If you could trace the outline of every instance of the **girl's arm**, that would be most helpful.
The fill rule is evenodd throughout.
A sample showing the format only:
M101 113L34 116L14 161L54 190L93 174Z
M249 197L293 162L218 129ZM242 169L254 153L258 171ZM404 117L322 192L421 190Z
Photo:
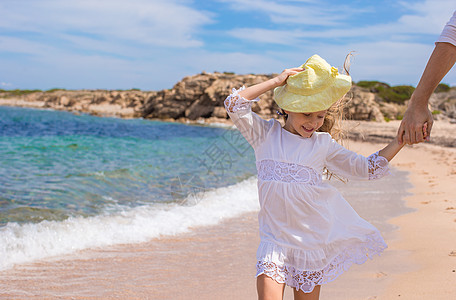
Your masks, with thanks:
M292 75L296 74L304 70L304 68L291 68L289 69L285 69L282 73L277 76L273 78L258 84L254 85L243 90L238 94L245 99L255 99L264 93L268 91L277 87L285 84L288 77Z
M401 150L405 143L400 144L396 137L388 145L379 151L374 153L367 157L367 175L366 172L366 157L363 156L349 150L340 145L333 139L331 140L326 159L326 166L330 171L347 179L367 179L372 180L381 178L389 173L389 161ZM424 137L426 137L427 127L427 123L425 123L422 129Z
M387 159L389 161L391 161L394 156L400 151L405 144L406 143L399 144L398 140L396 137L393 141L388 144L388 145L378 152L378 155L383 157Z
M396 138L389 144L386 147L379 151L379 155L384 157L389 161L399 152L406 143L404 142L406 141L398 142L400 141ZM428 124L429 123L425 122L422 128L422 135L425 139L428 135Z
M405 143L400 144L395 137L388 145L381 150L371 155L367 158L368 164L368 179L373 180L381 178L390 173L389 168L389 163L396 154L401 150Z
M281 85L285 84L287 77L304 70L303 68L293 68L291 69L287 69L277 76L271 79L247 88L233 89L232 93L225 99L224 104L228 114L240 132L254 149L260 145L264 140L268 132L274 123L274 121L266 121L252 111L251 108L252 103L258 101L259 96L269 90Z

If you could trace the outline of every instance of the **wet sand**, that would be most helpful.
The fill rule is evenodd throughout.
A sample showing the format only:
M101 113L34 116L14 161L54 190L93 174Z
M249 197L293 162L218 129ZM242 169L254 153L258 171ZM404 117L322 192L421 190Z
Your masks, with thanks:
M68 256L49 259L0 272L0 299L256 299L255 274L255 252L259 241L256 213L250 213L223 222L216 226L195 228L191 233L172 237L165 237L145 243L82 251ZM380 229L389 247L381 257L377 256L362 265L356 265L340 277L322 288L321 299L449 299L456 294L456 178L456 149L438 147L424 144L405 148L392 163L394 176L375 182L347 184L342 190L343 194L360 214ZM348 146L352 150L367 155L380 149L384 144L350 142ZM286 288L285 299L292 299L291 289Z

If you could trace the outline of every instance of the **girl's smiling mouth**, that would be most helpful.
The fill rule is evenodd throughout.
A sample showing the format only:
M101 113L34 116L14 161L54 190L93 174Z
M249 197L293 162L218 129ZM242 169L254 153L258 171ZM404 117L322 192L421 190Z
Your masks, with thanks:
M309 133L314 131L314 128L309 129L307 128L303 125L301 126L303 129L303 130Z

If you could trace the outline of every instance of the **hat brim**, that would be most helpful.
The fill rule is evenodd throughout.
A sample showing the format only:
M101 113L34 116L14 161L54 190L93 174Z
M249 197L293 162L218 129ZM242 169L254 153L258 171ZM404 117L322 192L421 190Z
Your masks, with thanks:
M306 112L316 112L329 109L332 105L344 96L351 88L351 77L346 75L338 75L333 85L313 95L302 95L294 93L290 91L287 84L278 87L274 89L274 99L280 108L292 112L297 112L301 113Z

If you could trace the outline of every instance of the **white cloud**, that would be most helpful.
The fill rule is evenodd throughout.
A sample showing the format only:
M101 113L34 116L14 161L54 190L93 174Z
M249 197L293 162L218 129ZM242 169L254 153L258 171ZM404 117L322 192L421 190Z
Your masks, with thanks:
M456 7L454 0L427 0L420 2L413 2L409 3L405 2L400 2L402 6L410 11L410 13L404 15L398 20L397 24L400 31L405 32L419 34L433 34L440 33L444 25L450 18Z
M369 39L373 41L384 40L393 40L399 37L406 40L412 40L417 36L421 36L425 34L435 35L436 39L444 25L449 19L455 8L453 1L444 0L436 1L428 1L412 4L404 3L400 4L410 12L402 16L397 21L376 24L360 27L356 25L351 25L347 22L340 26L328 26L330 29L305 29L301 27L271 29L242 27L244 28L235 28L228 31L229 35L236 38L247 41L268 44L290 45L291 46L298 45L310 39L328 39L335 38L339 39L350 38L356 38ZM289 14L295 13L300 14L301 7L296 6L293 11L293 6L289 6L290 9ZM334 17L328 24L333 24L340 21L340 17ZM237 0L234 2L249 2L246 0ZM260 0L253 2L258 4L265 1ZM349 15L343 14L339 14L344 16L348 19ZM318 11L326 11L323 8ZM325 19L330 17L326 15Z
M228 3L233 10L246 11L251 11L255 13L261 12L267 15L273 23L298 24L303 24L325 26L334 26L340 24L344 17L339 13L335 15L335 9L330 6L321 5L321 1L284 1L262 0L217 0L220 2ZM347 8L347 14L357 9L353 9L349 10ZM338 11L342 10L340 4L337 9Z
M18 54L26 54L34 56L46 56L57 51L57 49L51 45L47 45L44 43L25 39L16 37L2 36L0 39L0 51L13 53Z
M36 33L38 38L42 35L48 38L62 33L90 38L94 40L115 40L119 42L131 42L145 45L175 47L197 47L202 45L202 41L196 36L200 27L212 22L210 13L196 10L186 5L184 1L134 0L126 2L121 0L103 0L93 1L89 0L69 1L44 0L38 1L25 0L21 1L5 0L0 5L1 16L0 21L0 29ZM90 43L86 46L90 49Z
M65 1L45 0L37 1L25 0L21 1L3 0L0 4L0 53L2 53L0 76L11 82L19 84L18 88L36 88L45 89L54 87L75 88L124 88L139 87L149 89L165 88L179 79L168 73L172 68L163 63L173 64L170 54L174 51L180 55L188 49L202 47L203 41L198 37L201 27L212 22L212 13L193 9L188 1L176 0L161 1L155 0L135 0L127 2L118 0L80 1Z
M236 28L238 29L233 29L227 32L228 35L239 39L249 41L250 43L254 42L255 43L269 44L288 45L292 46L301 43L301 38L303 38L305 34L301 31L295 30L275 30L260 28Z
M409 2L402 1L397 4L400 9L407 12L394 21L381 22L381 16L369 26L359 26L356 19L364 16L362 12L372 9L367 6L358 8L347 5L332 5L327 1L304 1L306 5L296 1L248 0L218 0L224 2L230 2L233 9L259 11L268 14L271 19L278 23L290 23L296 26L279 26L275 28L253 27L239 27L228 30L228 35L244 41L271 44L295 46L316 39L331 39L358 38L370 40L374 42L380 40L392 40L400 38L411 41L424 34L438 36L444 25L449 19L455 9L454 0L427 0L419 2L415 1Z
M344 46L357 51L353 61L351 74L353 75L355 81L364 80L378 80L397 85L401 84L412 85L417 85L430 53L434 45L426 45L415 43L388 41L380 41L372 43L362 43L364 42L353 43Z

